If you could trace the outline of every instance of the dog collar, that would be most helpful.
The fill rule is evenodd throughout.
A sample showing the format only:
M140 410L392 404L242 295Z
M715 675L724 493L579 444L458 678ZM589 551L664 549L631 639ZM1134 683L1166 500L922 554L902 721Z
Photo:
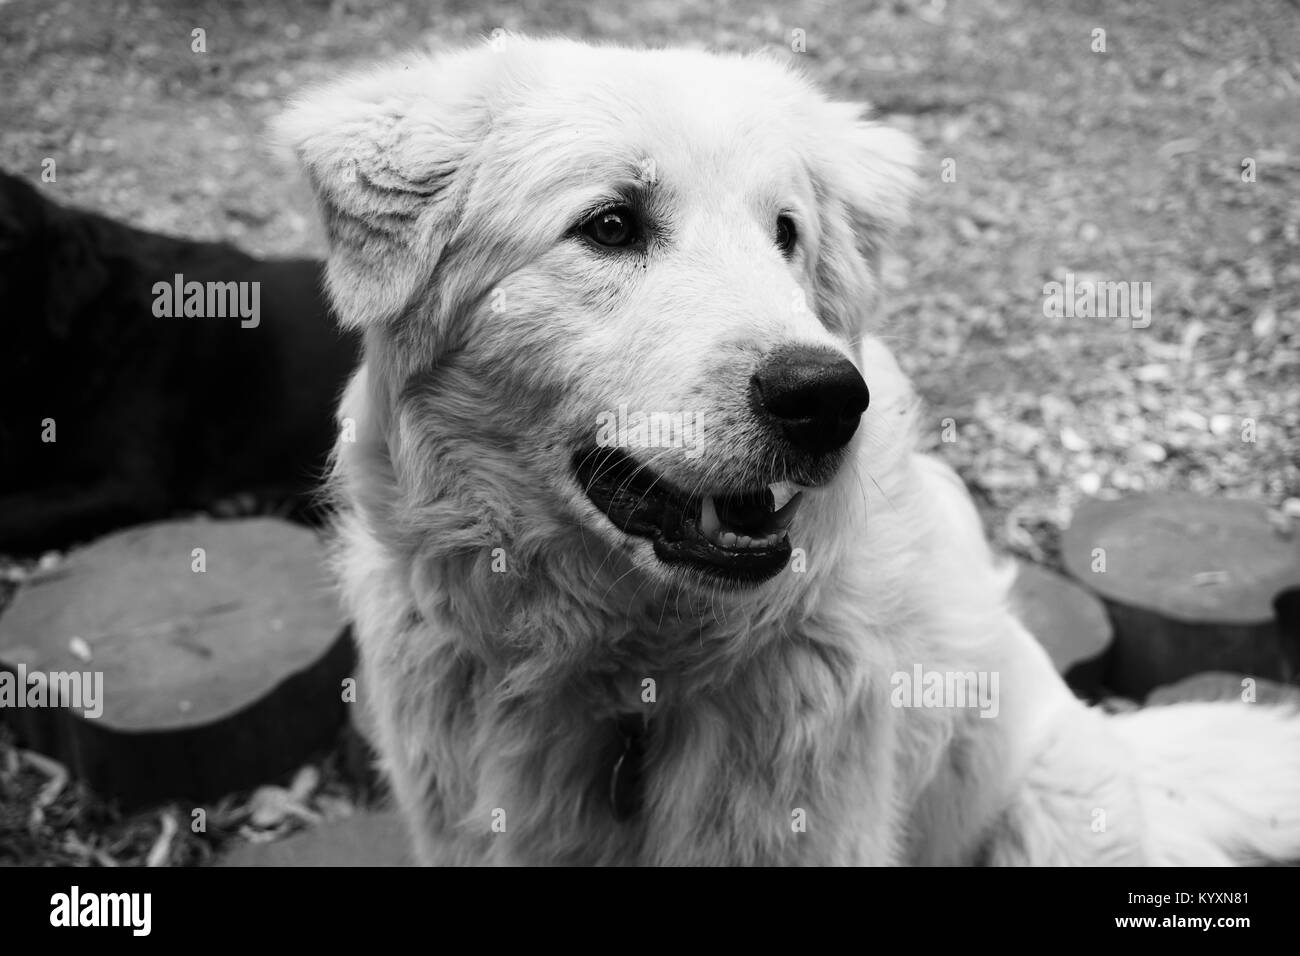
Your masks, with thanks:
M642 780L643 762L648 731L648 722L643 713L622 715L616 719L616 730L621 740L621 751L613 766L609 783L609 800L615 819L621 822L628 820L640 810L642 799Z

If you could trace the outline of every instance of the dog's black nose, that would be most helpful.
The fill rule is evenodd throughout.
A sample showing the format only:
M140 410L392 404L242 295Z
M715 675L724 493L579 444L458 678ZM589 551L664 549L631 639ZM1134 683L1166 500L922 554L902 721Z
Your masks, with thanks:
M853 363L836 351L826 348L787 346L770 353L751 379L751 403L757 412L777 425L791 445L810 454L825 454L843 447L852 437L870 400L868 387Z

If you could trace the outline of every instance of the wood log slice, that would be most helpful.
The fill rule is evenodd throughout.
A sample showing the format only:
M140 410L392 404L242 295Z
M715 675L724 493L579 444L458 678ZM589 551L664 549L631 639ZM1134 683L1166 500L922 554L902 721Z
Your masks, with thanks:
M1254 704L1264 706L1287 706L1300 709L1300 687L1240 674L1221 672L1207 672L1156 689L1146 699L1146 706L1161 706L1187 702L1221 702Z
M413 855L407 827L396 810L361 811L345 819L323 823L282 840L238 845L215 864L224 867L332 867L413 866Z
M1100 692L1105 670L1106 655L1112 644L1112 630L1105 606L1096 596L1068 578L1025 561L1019 561L1016 581L1012 593L1013 608L1022 622L1048 652L1057 670L1076 691L1086 695L1094 695Z
M102 679L102 713L94 717L92 707L6 706L0 715L16 728L21 743L61 761L96 790L128 808L175 798L203 801L266 783L297 768L315 752L331 746L346 716L340 683L354 670L354 652L322 561L322 547L314 532L274 518L228 521L195 520L152 524L117 533L70 553L61 565L24 583L0 619L0 664L13 684L24 673L29 694L35 674L80 675L85 689Z
M1273 603L1285 590L1300 585L1300 533L1271 521L1267 508L1250 502L1185 495L1147 494L1113 501L1091 500L1082 504L1062 539L1063 562L1071 575L1105 601L1115 630L1115 642L1105 681L1114 691L1142 700L1151 690L1203 671L1231 671L1285 681L1294 669L1294 653L1281 638Z

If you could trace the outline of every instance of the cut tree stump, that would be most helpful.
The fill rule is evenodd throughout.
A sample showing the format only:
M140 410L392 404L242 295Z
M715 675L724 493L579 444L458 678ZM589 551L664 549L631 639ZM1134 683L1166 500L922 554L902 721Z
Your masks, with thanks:
M349 818L321 824L282 840L240 845L220 859L216 865L226 867L339 867L414 866L413 857L405 825L396 810L359 811Z
M1072 576L1105 600L1116 633L1106 675L1107 687L1139 700L1155 688L1204 671L1235 671L1285 681L1295 669L1296 649L1283 640L1274 617L1274 600L1287 589L1300 585L1300 534L1272 523L1267 508L1250 502L1151 493L1115 501L1091 500L1082 504L1062 539L1063 561Z
M1018 617L1048 652L1057 670L1076 691L1089 695L1099 693L1104 675L1106 655L1112 643L1112 630L1104 604L1090 592L1065 577L1025 561L1018 561L1017 577L1012 593L1012 603Z
M80 674L89 687L102 674L102 715L86 716L86 707L4 707L0 712L26 746L58 759L102 795L116 799L126 809L170 799L207 800L262 784L300 767L313 753L332 745L346 715L340 686L353 670L354 652L321 560L322 549L314 532L279 520L262 518L231 521L197 520L146 525L106 537L68 555L63 564L26 582L0 619L0 667L15 678L25 671L29 693L34 673Z
M1147 706L1158 706L1186 702L1227 702L1250 703L1246 696L1247 690L1253 692L1253 703L1266 706L1281 705L1300 707L1300 687L1241 674L1222 672L1211 672L1196 675L1173 684L1157 688L1146 699Z

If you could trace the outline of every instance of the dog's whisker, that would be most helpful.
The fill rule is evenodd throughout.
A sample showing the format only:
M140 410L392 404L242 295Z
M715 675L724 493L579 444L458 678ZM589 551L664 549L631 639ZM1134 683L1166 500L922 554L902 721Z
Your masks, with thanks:
M652 470L652 465L656 465L661 458L665 457L670 453L670 449L663 449L651 456L649 461L639 462L638 466L620 487L621 490L631 484L643 471ZM647 488L639 500L638 505L644 502L646 498L663 476L655 470L655 478Z
M649 467L649 463L642 463L638 467L622 484L617 487L619 491L628 486L643 469ZM592 579L594 583L607 562L614 549L606 549L605 556L592 574ZM668 450L664 449L652 456L651 461L656 461L661 457L668 454ZM650 489L645 492L637 504L639 504L645 501L645 495L649 493ZM589 452L585 460L589 459L592 453ZM593 483L598 476L593 476L592 481ZM657 483L658 478L654 479ZM653 481L651 487L653 488Z
M855 461L853 471L858 478L858 482L863 494L864 501L869 500L860 479L859 468L864 472L879 492L881 496L886 502L892 510L898 513L898 509L871 472L864 466Z
M637 597L644 586L651 582L651 577L648 574L639 580L630 596L623 617L630 620L633 616L633 609Z
M661 606L661 610L659 616L656 626L656 631L662 630L664 616L666 612L668 601L674 590L680 592L680 588L666 588L664 590L664 599Z
M630 574L653 565L657 559L652 555L648 558L639 562L632 560L629 568L617 577L610 585L602 595L598 603L603 604L605 600L619 583Z

